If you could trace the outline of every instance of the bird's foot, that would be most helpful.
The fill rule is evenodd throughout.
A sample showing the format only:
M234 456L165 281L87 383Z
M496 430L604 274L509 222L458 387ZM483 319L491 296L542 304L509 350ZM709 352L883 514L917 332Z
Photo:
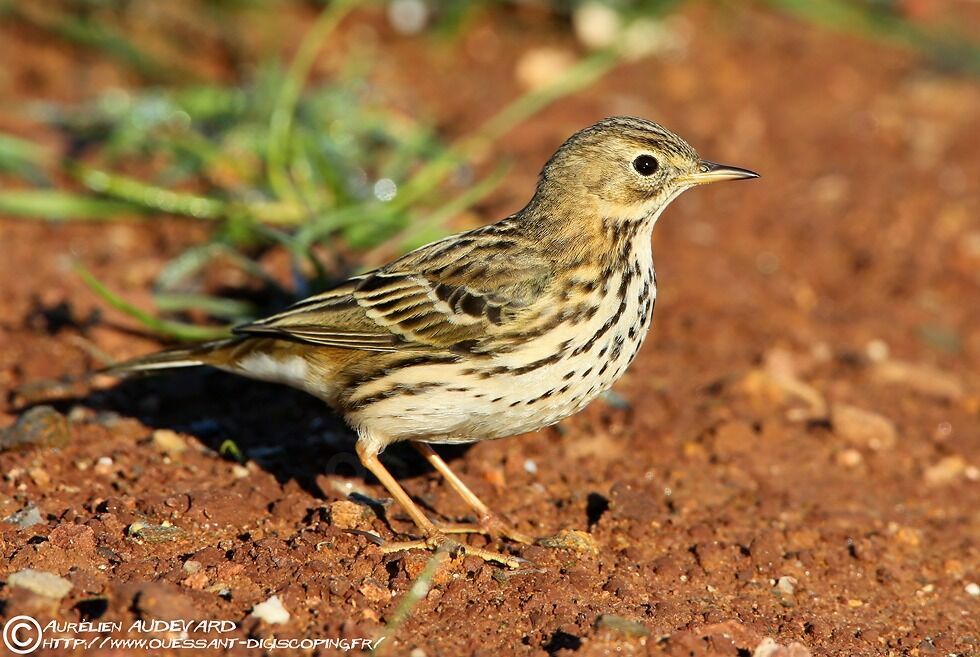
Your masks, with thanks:
M498 563L512 569L516 569L529 562L521 558L467 545L450 538L441 530L426 538L408 541L388 542L381 546L382 552L389 553L415 549L421 549L444 552L454 556L461 554L477 557L489 562Z

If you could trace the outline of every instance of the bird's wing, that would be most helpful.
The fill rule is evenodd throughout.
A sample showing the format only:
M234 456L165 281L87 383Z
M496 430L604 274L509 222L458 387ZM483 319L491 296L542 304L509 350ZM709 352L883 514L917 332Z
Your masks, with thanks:
M442 351L480 351L482 342L488 335L506 330L528 313L552 280L552 264L530 245L522 246L504 230L491 226L455 236L427 245L375 271L352 278L332 289L299 302L284 312L235 329L237 334L276 337L315 345L373 351L431 350Z

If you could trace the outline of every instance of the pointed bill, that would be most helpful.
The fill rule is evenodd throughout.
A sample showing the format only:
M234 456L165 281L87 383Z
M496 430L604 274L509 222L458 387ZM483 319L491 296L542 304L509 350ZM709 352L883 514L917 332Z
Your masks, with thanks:
M695 184L703 184L721 181L757 178L761 176L757 173L748 169L727 165L719 164L707 161L702 161L701 165L696 173L686 177L686 181Z

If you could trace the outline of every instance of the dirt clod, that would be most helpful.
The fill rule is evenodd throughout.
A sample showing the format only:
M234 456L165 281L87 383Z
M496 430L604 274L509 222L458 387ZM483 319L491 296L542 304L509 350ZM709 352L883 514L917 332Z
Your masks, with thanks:
M341 529L371 530L375 516L369 507L349 500L339 500L332 502L329 506L329 515L331 524Z
M134 609L142 620L199 620L204 616L195 599L187 592L174 585L163 582L146 582L135 586L125 589L132 597Z

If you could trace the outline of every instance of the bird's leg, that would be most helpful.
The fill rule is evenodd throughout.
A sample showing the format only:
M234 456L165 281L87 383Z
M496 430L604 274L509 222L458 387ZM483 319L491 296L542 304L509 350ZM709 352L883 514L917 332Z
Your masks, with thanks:
M531 544L535 542L533 538L515 530L501 521L465 484L449 467L447 463L440 457L430 445L421 442L413 441L413 445L422 455L446 480L449 484L478 515L479 521L479 527L458 526L447 526L444 531L455 533L465 533L469 531L476 531L505 537L520 543Z
M394 552L411 549L446 549L450 552L462 552L488 561L500 563L511 568L518 568L523 560L510 556L457 543L449 538L432 523L378 459L378 452L358 440L356 451L361 462L384 486L392 496L406 511L425 536L423 540L395 542L389 542L381 547L384 552Z

